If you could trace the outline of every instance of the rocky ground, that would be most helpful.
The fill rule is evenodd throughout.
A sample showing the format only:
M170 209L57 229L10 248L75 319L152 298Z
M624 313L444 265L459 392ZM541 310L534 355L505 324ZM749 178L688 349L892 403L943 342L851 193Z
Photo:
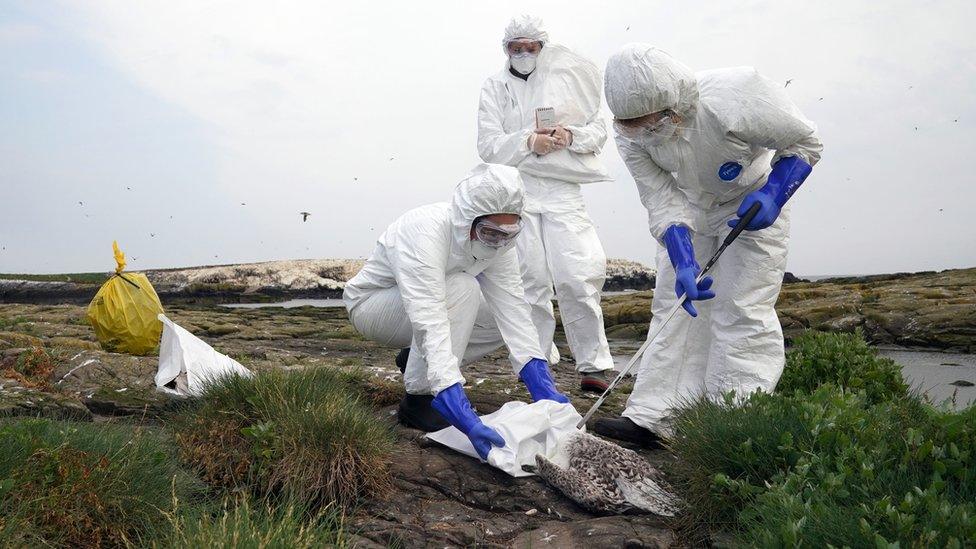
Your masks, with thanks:
M843 278L785 284L776 307L787 338L807 329L837 332L852 332L860 328L871 343L933 348L971 353L976 351L976 268L923 273ZM609 337L641 339L645 336L650 316L650 303L652 292L630 292L623 295L608 296L602 303Z
M369 502L350 522L362 546L385 546L400 542L404 547L441 546L609 546L650 547L671 545L672 533L661 520L650 516L598 517L585 512L535 478L514 479L472 459L421 440L419 431L397 427L398 440L393 461L395 490L386 500ZM23 415L67 418L84 421L151 421L177 402L153 388L158 358L113 354L100 350L84 318L84 306L7 304L0 306L0 416ZM362 368L382 378L399 381L400 375L393 362L394 351L363 340L352 329L342 308L260 309L232 309L169 304L166 313L178 323L250 368L297 368L313 365L330 365L343 368ZM489 413L511 399L529 400L527 392L516 382L507 359L499 353L465 369L469 395L480 413ZM557 383L570 393L577 409L585 410L595 399L578 391L571 361L566 361L556 368ZM39 376L22 376L26 356L31 364L50 364ZM626 387L604 407L607 414L620 413ZM383 420L395 424L395 405L381 410ZM652 462L667 458L663 453L644 453ZM37 360L35 348L44 349L44 356Z
M514 479L466 457L422 441L417 431L397 427L398 439L393 462L396 489L386 500L369 502L350 520L362 545L445 546L571 546L616 547L667 546L676 542L666 523L652 516L591 516L534 478ZM84 318L84 305L0 304L0 416L37 415L88 421L152 421L175 403L170 397L155 391L153 380L157 365L156 356L139 357L103 352ZM785 285L778 307L788 336L808 328L838 331L862 329L871 341L976 352L976 269ZM313 365L359 368L391 381L400 381L391 350L361 339L349 324L342 308L232 309L163 299L167 314L176 322L251 369L296 368ZM508 400L529 398L500 352L465 369L470 397L481 413L489 413ZM634 349L647 330L651 292L629 292L605 298L604 307L608 333L619 351ZM586 410L595 398L580 392L564 336L558 334L564 361L554 369L558 385L569 394L578 410ZM604 415L618 415L630 388L626 382L600 412ZM395 424L395 406L380 410L384 420ZM654 463L669 458L665 452L643 452Z

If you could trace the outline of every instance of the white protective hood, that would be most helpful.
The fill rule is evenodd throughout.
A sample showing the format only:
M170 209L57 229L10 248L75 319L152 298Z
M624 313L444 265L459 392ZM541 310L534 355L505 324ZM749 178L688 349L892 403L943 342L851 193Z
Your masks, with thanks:
M696 77L692 70L663 51L651 45L635 43L625 46L608 60L606 72L605 87L606 100L615 118L620 119L636 118L667 109L671 109L685 119L692 118L698 103L698 87Z
M451 204L451 217L453 244L451 250L461 258L467 259L471 257L471 243L470 232L475 219L482 216L494 214L522 214L524 199L524 189L517 170L497 164L480 164L467 174L456 187Z
M510 41L521 38L537 41L546 44L549 42L549 35L543 28L543 23L541 18L535 17L528 15L521 15L513 18L505 29L502 44L507 54L507 45Z

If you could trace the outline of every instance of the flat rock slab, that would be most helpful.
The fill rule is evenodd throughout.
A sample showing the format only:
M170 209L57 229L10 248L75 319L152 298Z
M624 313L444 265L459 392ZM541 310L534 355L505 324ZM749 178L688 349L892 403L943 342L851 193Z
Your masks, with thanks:
M23 386L19 381L8 378L0 378L0 418L9 417L41 417L51 419L73 420L80 421L91 421L93 417L92 413L78 398L58 393L47 392Z
M423 432L397 427L398 443L393 462L394 491L383 500L368 503L350 525L364 546L443 547L521 547L534 546L571 547L668 547L675 541L665 519L647 515L624 515L597 517L583 510L535 477L517 479L476 460L422 439Z

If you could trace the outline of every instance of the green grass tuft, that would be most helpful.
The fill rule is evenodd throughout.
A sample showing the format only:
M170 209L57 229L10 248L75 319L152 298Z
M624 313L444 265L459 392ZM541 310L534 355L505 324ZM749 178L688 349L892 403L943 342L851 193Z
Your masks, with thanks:
M248 497L239 495L233 498L226 498L216 510L205 507L191 507L174 514L167 529L148 545L154 549L175 548L253 549L282 548L310 549L324 547L346 547L342 515L330 507L313 513L291 503L276 507L265 501L254 502Z
M179 413L171 422L183 459L194 467L207 482L226 489L246 487L259 496L280 496L303 505L326 506L334 503L344 508L354 505L363 497L383 493L390 483L388 464L393 441L392 429L377 417L376 411L351 383L349 374L330 368L319 367L288 371L263 371L253 377L229 376L213 382L198 401Z

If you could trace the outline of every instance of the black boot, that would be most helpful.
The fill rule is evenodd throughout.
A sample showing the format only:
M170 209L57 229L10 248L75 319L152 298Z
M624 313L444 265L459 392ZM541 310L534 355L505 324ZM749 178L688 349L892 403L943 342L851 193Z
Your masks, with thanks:
M395 365L400 369L401 374L405 373L405 369L407 364L410 349L409 347L400 350L395 358Z
M638 425L628 418L624 417L618 418L601 418L596 421L593 426L593 432L606 437L639 445L646 448L663 448L663 441L660 436L649 430Z
M406 394L401 401L398 408L398 420L402 425L428 432L438 431L451 425L431 406L433 395L416 395Z
M605 371L581 372L580 385L580 390L597 393L603 393L609 386L609 381Z

